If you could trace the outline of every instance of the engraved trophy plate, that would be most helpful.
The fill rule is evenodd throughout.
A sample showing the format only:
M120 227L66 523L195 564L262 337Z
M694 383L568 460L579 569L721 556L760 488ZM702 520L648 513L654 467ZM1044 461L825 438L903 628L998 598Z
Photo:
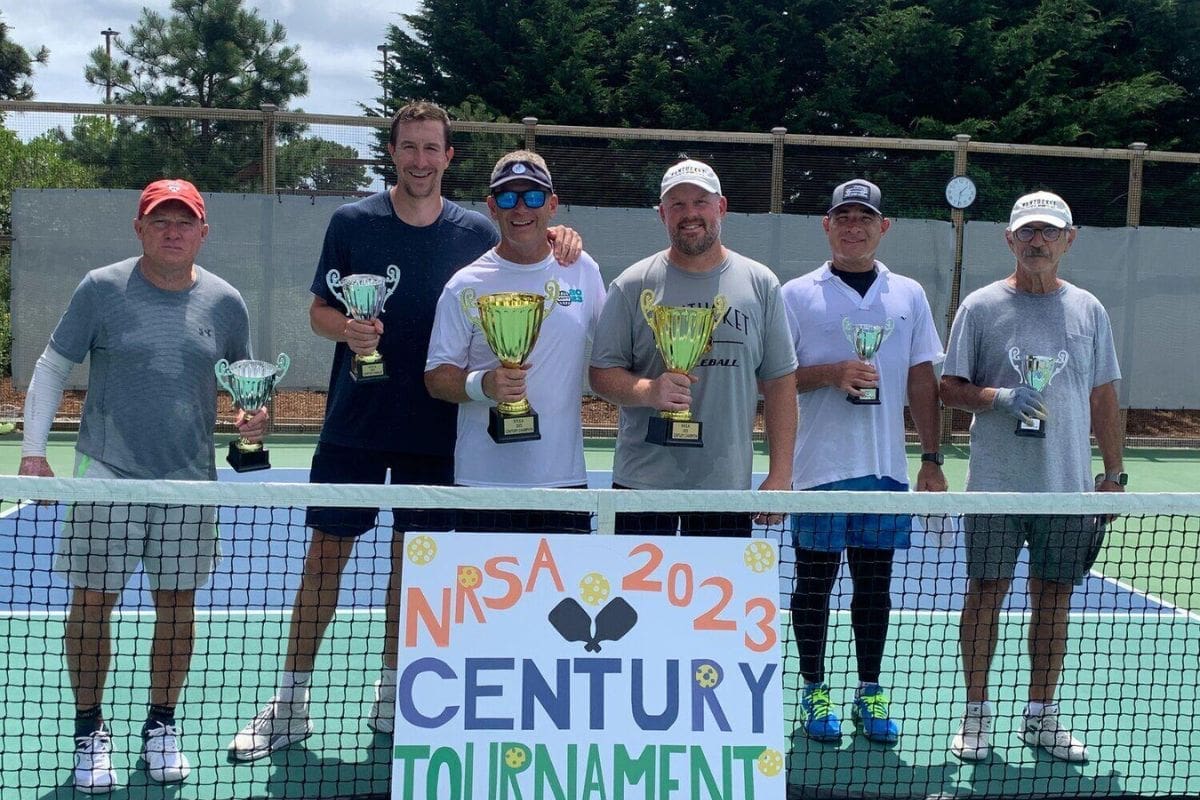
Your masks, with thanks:
M536 344L542 324L557 303L559 284L550 279L545 285L545 294L514 292L500 292L477 297L473 288L464 289L458 297L467 320L481 330L487 343L502 365L507 368L518 368L523 365ZM499 444L540 439L538 416L525 396L515 402L500 402L489 410L488 432L492 439Z
M1044 393L1051 383L1054 377L1065 368L1069 360L1069 354L1064 350L1060 350L1056 357L1027 355L1022 358L1018 347L1013 346L1009 351L1009 361L1017 372L1022 383L1040 393ZM1031 421L1019 420L1014 434L1025 437L1042 438L1046 437L1046 420L1035 418Z
M276 386L286 374L290 365L290 358L282 352L275 363L255 360L240 360L231 364L224 358L215 364L215 373L218 384L230 394L235 407L251 415L268 403ZM238 473L270 468L268 452L261 444L240 437L230 442L227 461Z
M354 320L368 322L383 314L386 302L394 292L400 280L400 268L394 264L387 267L387 278L372 274L353 274L343 278L338 270L332 269L326 274L326 283L331 292L343 305ZM358 382L386 381L387 375L384 361L379 351L366 355L354 354L351 366L351 378Z
M888 318L883 325L852 323L845 316L842 321L844 333L859 360L873 365L873 358L886 339L890 336L895 327L894 320ZM848 394L846 398L848 402L859 405L880 405L880 386L862 388L858 397Z
M711 349L713 330L723 320L729 304L723 295L717 295L708 308L677 307L654 304L654 290L647 289L642 292L640 299L642 313L654 336L657 348L669 372L688 375L703 355ZM646 442L664 446L703 447L702 422L693 419L689 409L681 411L660 411L658 416L649 418Z

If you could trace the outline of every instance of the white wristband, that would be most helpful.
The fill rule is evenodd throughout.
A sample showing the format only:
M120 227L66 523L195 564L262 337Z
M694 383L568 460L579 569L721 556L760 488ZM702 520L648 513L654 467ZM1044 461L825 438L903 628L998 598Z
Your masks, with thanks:
M495 401L484 393L483 380L487 370L477 370L468 373L465 384L465 390L470 399L477 402L481 402L490 405L495 405Z

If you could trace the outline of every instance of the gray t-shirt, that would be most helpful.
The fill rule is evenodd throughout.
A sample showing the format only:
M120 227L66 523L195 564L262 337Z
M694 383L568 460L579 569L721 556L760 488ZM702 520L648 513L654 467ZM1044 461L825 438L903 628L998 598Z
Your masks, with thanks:
M1021 361L1029 354L1067 360L1042 394L1048 411L1045 439L1015 436L1016 419L1007 413L990 410L975 413L971 428L971 450L966 489L970 491L1063 492L1092 491L1090 394L1092 389L1121 378L1109 318L1103 306L1092 294L1069 283L1049 295L1018 292L1002 279L975 291L963 301L952 327L943 374L961 377L978 386L1003 388L1021 385L1021 377L1009 358L1014 347Z
M215 362L224 357L231 362L250 357L248 312L240 294L224 280L196 265L194 285L183 291L167 291L148 283L137 268L138 257L90 271L75 291L50 340L50 346L66 359L79 364L90 354L89 382L76 449L108 466L126 478L211 480L216 478L213 437L216 414Z
M640 306L640 295L646 287L654 291L656 305L708 307L718 293L726 297L730 307L712 335L712 350L705 354L692 372L700 381L692 386L692 416L703 423L703 447L670 447L645 443L648 419L658 411L643 407L622 407L613 468L613 482L636 489L751 489L752 467L752 433L758 397L757 381L774 379L795 371L797 362L780 297L780 282L768 267L731 251L726 261L703 275L682 270L668 263L666 250L632 265L613 281L596 332L590 365L601 368L621 367L641 377L656 377L666 370Z

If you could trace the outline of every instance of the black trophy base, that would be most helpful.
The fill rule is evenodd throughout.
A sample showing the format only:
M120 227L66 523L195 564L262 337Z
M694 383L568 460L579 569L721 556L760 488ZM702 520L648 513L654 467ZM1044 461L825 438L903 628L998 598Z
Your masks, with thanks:
M860 388L860 395L857 397L850 395L846 395L846 400L851 403L857 405L880 405L879 391L879 387Z
M388 379L383 358L364 358L356 355L352 361L350 372L351 378L358 383L365 383L383 381Z
M538 420L538 416L535 412L514 416L505 416L495 407L491 407L489 411L488 433L497 444L504 444L525 441L535 441L541 439Z
M684 421L673 420L657 416L649 417L646 442L652 444L663 446L684 447L702 447L702 423L694 420Z
M252 449L246 449L242 447L239 440L230 441L227 461L234 470L239 473L269 469L270 465L268 451L260 445Z
M1014 432L1016 436L1035 438L1045 438L1046 434L1046 424L1045 420L1035 418L1031 423L1027 423L1022 420L1018 421L1018 424Z

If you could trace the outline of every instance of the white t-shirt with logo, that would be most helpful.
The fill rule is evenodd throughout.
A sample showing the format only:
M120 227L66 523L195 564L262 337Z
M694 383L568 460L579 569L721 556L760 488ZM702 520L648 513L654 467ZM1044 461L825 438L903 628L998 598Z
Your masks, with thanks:
M832 273L829 263L782 286L782 296L800 368L838 362L857 357L843 330L843 319L860 324L884 325L890 319L894 328L872 359L879 374L880 405L858 405L846 401L846 392L836 387L824 387L799 394L799 423L794 461L793 488L800 490L844 479L870 476L887 477L908 484L905 444L904 409L907 403L908 371L912 366L926 362L941 363L943 351L924 289L915 280L893 273L876 260L877 277L864 297Z
M552 255L537 264L517 264L498 257L494 248L451 277L439 299L426 362L426 372L446 363L471 371L492 369L500 365L479 327L467 320L459 297L465 288L473 289L478 297L498 292L545 293L545 283L553 278L560 289L551 311L544 318L536 344L526 361L531 366L526 375L527 397L538 417L541 440L496 444L487 431L490 405L478 401L459 404L455 453L455 482L461 485L535 487L583 486L586 480L581 421L581 403L589 349L606 294L598 265L585 251L573 265L561 267Z

